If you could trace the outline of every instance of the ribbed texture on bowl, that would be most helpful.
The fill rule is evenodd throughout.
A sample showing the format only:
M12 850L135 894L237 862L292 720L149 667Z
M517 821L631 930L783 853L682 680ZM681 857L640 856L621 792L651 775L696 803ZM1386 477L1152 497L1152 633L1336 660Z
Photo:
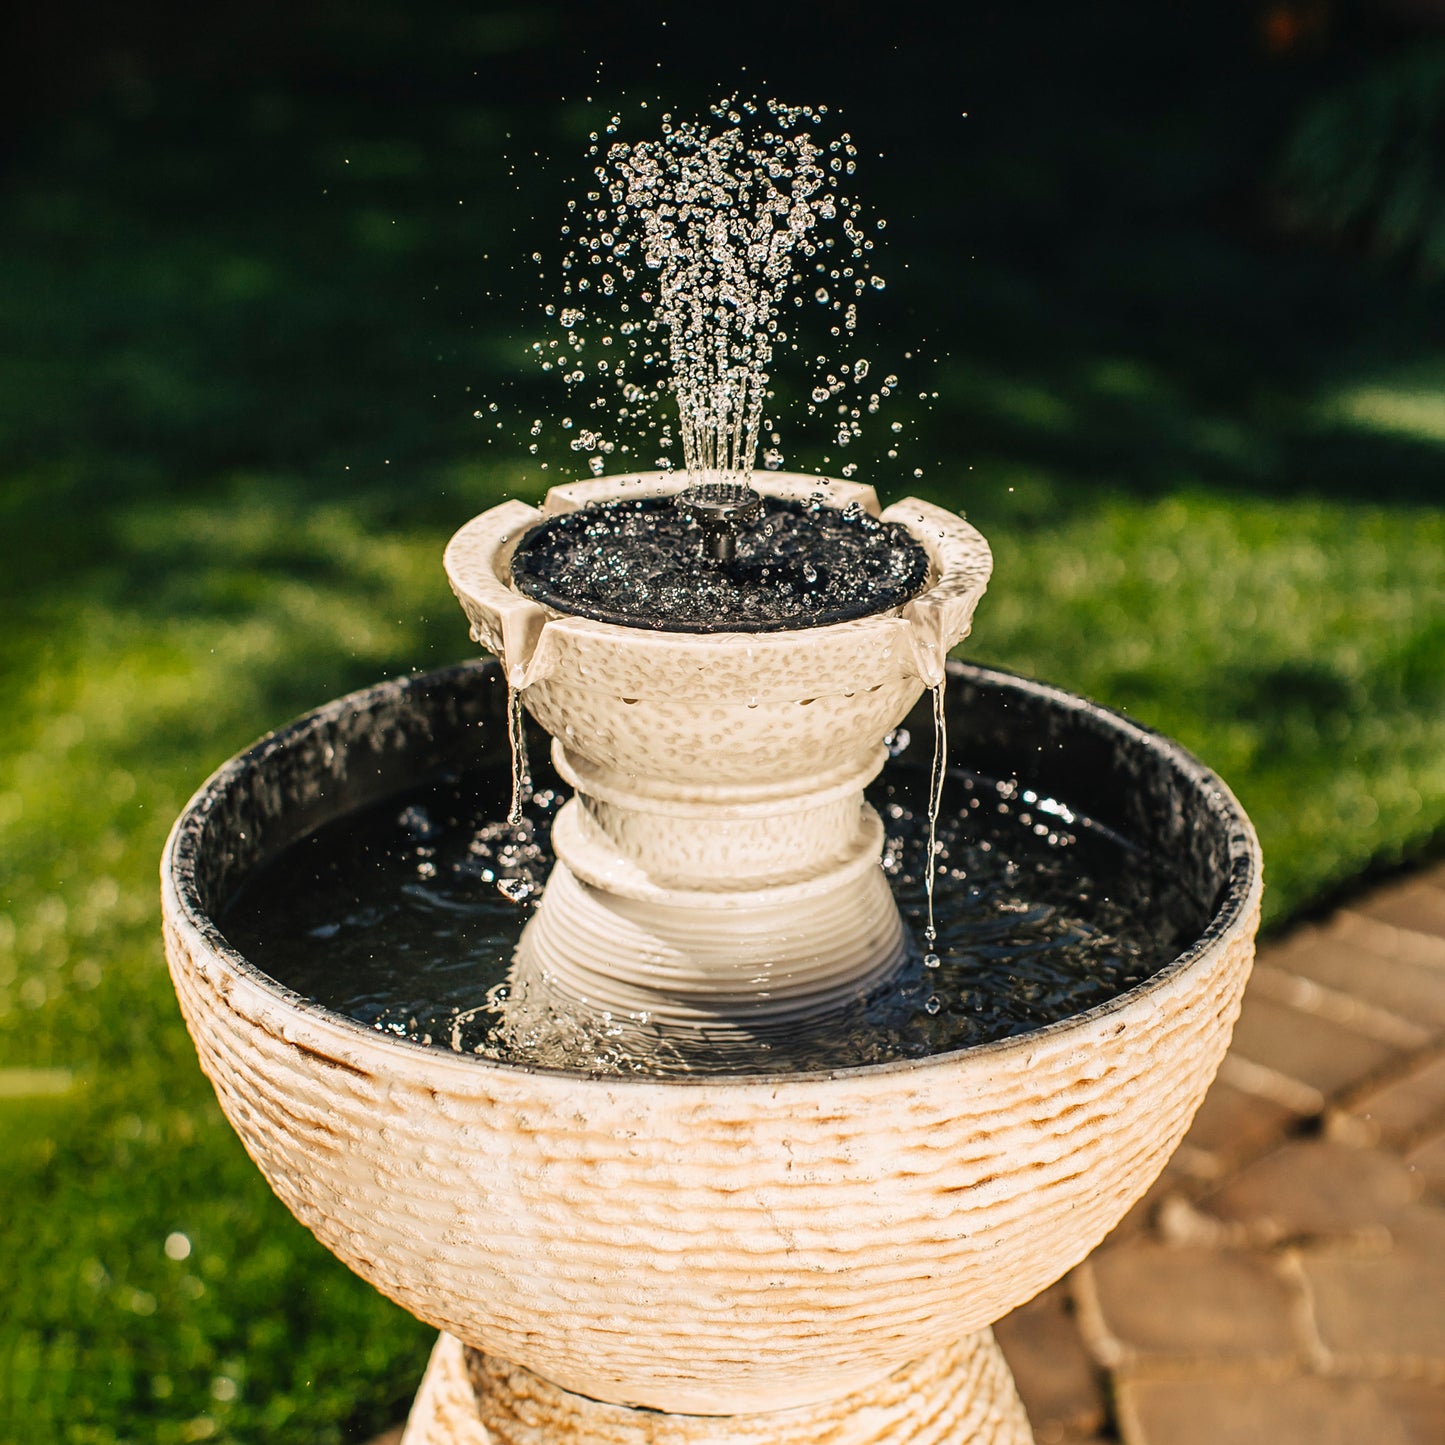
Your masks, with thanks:
M553 866L542 901L526 927L511 976L515 985L542 986L561 1008L589 1005L624 1019L636 1011L656 1020L705 1024L717 1035L767 1018L796 1020L790 1027L820 1026L863 993L882 984L903 960L906 946L902 922L875 851L865 868L848 869L836 887L789 900L733 910L682 903L662 907L599 891L578 880L563 860ZM723 901L746 903L746 895L723 894Z
M903 1066L770 1083L613 1081L540 1074L409 1050L299 1011L232 971L168 910L167 949L183 1012L226 1114L281 1200L343 1261L412 1313L480 1348L590 1397L698 1414L794 1406L830 1397L989 1324L1050 1283L1096 1245L1154 1179L1182 1136L1225 1052L1252 956L1252 917L1169 981L1113 1010L1018 1041Z

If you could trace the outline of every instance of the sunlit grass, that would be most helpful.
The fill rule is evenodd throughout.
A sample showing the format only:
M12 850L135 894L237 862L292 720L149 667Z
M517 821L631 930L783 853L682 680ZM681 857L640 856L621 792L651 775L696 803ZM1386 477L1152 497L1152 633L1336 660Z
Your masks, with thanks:
M1414 389L1369 385L1349 389L1332 400L1340 416L1352 423L1367 429L1399 434L1432 442L1445 442L1445 379L1441 385L1427 389Z
M969 653L1091 694L1184 741L1222 774L1246 805L1261 835L1267 859L1266 921L1279 921L1371 863L1402 857L1437 834L1445 822L1445 515L1303 501L1295 504L1186 494L1147 504L1111 501L1046 532L994 533L998 577L980 611Z

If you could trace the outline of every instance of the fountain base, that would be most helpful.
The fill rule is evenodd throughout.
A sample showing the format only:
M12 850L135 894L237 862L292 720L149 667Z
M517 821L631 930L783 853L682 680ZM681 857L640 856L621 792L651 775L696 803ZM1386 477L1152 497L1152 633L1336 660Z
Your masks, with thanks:
M676 1414L605 1403L567 1391L526 1370L471 1349L446 1332L439 1337L400 1445L557 1445L583 1441L588 1445L815 1445L822 1440L838 1445L1032 1445L1033 1437L1006 1362L987 1328L906 1365L876 1383L838 1399L796 1409L723 1416Z

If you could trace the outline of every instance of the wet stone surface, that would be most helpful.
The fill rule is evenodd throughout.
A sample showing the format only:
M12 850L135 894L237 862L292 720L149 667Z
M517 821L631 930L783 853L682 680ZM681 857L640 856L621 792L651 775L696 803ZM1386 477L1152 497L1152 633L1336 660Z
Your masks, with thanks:
M735 557L723 562L707 554L705 528L669 497L611 501L552 518L525 537L512 558L512 584L525 595L561 611L628 626L686 632L788 630L829 624L878 613L900 606L922 590L930 567L926 550L901 526L880 521L855 505L842 510L825 504L765 498L758 518L736 529Z

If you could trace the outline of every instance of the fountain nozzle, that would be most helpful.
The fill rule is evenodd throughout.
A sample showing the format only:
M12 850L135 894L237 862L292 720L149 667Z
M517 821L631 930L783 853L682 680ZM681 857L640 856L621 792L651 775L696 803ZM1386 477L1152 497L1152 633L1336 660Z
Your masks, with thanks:
M755 519L761 510L762 495L744 483L705 483L688 487L676 496L676 505L701 526L704 532L704 554L719 562L730 562L735 558L737 529Z

